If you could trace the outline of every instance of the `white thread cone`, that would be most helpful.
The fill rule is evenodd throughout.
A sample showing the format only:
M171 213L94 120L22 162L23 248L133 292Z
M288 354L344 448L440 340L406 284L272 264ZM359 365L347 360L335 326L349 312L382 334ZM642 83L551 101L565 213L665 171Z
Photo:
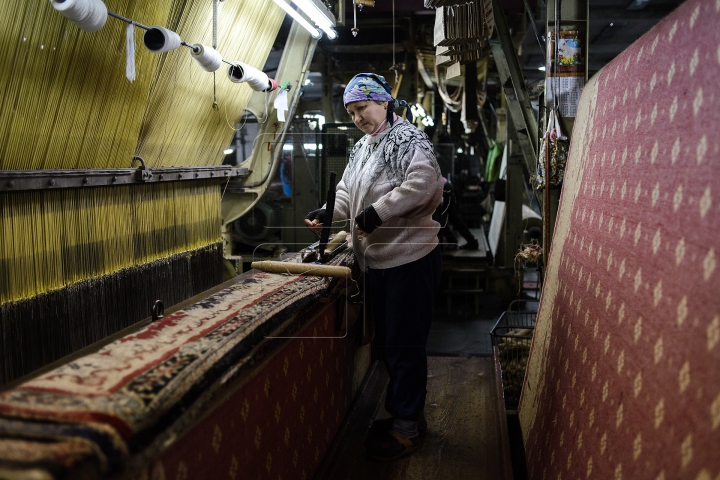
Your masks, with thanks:
M108 14L107 8L102 0L50 0L53 7L70 21L83 31L92 32L98 31L105 25Z
M154 26L145 32L143 40L146 47L149 50L154 53L164 53L179 48L182 42L180 36L175 32L160 26Z
M200 44L193 44L190 50L191 55L196 62L206 71L211 72L217 71L222 66L222 58L219 52L213 48Z
M240 83L247 82L250 87L255 91L267 91L270 87L269 77L263 72L255 68L240 62L236 62L228 68L228 77L235 83Z

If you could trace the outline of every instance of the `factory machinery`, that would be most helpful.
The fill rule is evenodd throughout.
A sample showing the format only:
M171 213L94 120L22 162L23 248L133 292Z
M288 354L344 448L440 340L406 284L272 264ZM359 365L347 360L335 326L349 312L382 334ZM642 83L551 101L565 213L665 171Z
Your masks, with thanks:
M0 444L0 480L260 478L277 479L456 478L630 478L718 480L720 429L720 306L717 296L718 210L720 2L703 0L670 0L606 2L593 19L628 19L636 12L658 24L615 47L602 44L620 28L590 23L590 1L424 0L424 14L408 1L321 0L8 0L0 13ZM360 272L344 237L348 219L329 218L319 239L301 223L307 212L333 201L334 188L361 133L349 122L339 98L350 77L365 70L383 74L394 87L392 96L410 101L418 126L432 138L442 172L453 183L470 179L462 194L488 193L482 212L462 210L479 249L446 249L436 311L446 312L453 328L473 328L458 311L482 313L487 292L507 300L518 295L524 264L539 264L537 295L519 298L489 328L490 352L467 357L428 353L427 430L421 451L382 466L363 457L363 442L373 420L386 417L382 402L388 378L372 346L372 313L364 301ZM603 67L589 57L593 49L609 54Z
M287 96L291 115L317 41L303 28L293 28L277 69L270 77L261 72L286 13L266 2L169 2L160 6L129 0L106 6L101 2L64 2L11 2L2 16L3 53L0 182L2 246L0 256L0 315L2 351L0 382L7 383L149 317L157 299L169 307L223 282L223 225L245 212L262 194L277 167L272 153L282 144L286 124L279 122L272 101L280 94ZM246 108L254 112L270 132L253 157L239 165L223 165L224 153ZM227 187L239 179L245 186L242 194Z

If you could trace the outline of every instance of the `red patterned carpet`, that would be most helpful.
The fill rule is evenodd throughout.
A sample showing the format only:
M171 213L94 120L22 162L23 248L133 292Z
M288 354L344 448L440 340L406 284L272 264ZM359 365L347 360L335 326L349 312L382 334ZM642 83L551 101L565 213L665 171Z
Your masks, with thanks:
M207 414L209 406L222 406L212 414L220 428L251 419L258 430L264 430L265 441L277 434L259 423L263 414L289 421L285 415L301 418L303 413L284 407L277 402L286 401L288 392L301 403L322 394L321 405L330 404L323 412L307 407L305 421L327 427L316 434L320 439L332 434L350 399L354 348L341 338L347 333L336 328L337 305L344 305L345 281L321 277L277 275L253 271L243 275L236 284L187 308L174 313L89 355L85 356L0 394L0 471L38 468L57 476L70 475L90 465L108 476L139 467L161 452ZM176 447L197 451L207 445L189 436ZM246 388L238 390L238 382L257 374ZM352 255L336 258L334 263L351 264ZM253 441L247 430L235 442ZM312 339L290 340L301 331ZM235 395L228 406L217 399ZM295 383L278 376L292 373ZM272 370L260 369L271 358ZM338 376L330 383L332 369L338 369ZM276 402L266 402L270 389ZM233 438L232 427L225 431L226 438ZM202 422L195 428L204 433L206 425ZM263 436L252 428L251 437ZM310 443L309 438L302 441L302 449ZM181 468L171 461L170 470ZM249 460L238 454L235 461ZM186 461L187 468L194 465L190 459ZM265 389L264 399L257 393ZM294 445L300 440L293 434Z
M344 348L349 339L337 338L335 326L335 305L324 308L319 317L302 332L256 376L163 454L160 460L146 469L150 475L161 470L168 479L185 478L312 479L339 427L352 400L352 371L346 367L353 364L353 349Z
M576 123L542 300L520 410L530 479L719 479L720 475L720 281L717 265L720 249L720 11L720 0L688 0L595 76L584 90Z

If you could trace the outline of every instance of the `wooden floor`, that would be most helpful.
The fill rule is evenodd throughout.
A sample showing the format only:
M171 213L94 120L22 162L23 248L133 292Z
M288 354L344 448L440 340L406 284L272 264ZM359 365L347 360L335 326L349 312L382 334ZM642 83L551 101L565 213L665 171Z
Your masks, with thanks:
M500 447L499 413L496 405L492 358L429 357L428 393L425 412L428 422L429 433L424 439L422 448L407 457L391 462L373 462L365 458L363 444L368 429L374 419L389 416L382 406L388 377L383 365L376 362L346 421L314 480L346 479L351 480L415 480L446 479L511 480Z

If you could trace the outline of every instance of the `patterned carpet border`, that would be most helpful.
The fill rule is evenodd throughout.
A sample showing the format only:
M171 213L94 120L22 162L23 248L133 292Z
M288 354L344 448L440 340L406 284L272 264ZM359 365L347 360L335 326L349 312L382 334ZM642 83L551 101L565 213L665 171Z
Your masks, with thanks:
M77 445L89 445L102 472L113 474L123 471L131 455L143 450L171 425L184 415L203 394L238 377L281 345L282 341L262 341L286 322L319 301L334 299L344 288L344 283L334 278L277 275L252 271L241 276L238 283L151 324L100 349L0 394L0 442L15 441L0 452L0 468L36 465L39 456L30 450L44 451L58 462L49 462L48 471L70 471L81 459L89 460L76 452L88 450ZM354 257L349 253L335 259L332 264L352 266ZM305 323L300 320L283 327L284 334L293 334ZM54 457L48 452L56 449Z

